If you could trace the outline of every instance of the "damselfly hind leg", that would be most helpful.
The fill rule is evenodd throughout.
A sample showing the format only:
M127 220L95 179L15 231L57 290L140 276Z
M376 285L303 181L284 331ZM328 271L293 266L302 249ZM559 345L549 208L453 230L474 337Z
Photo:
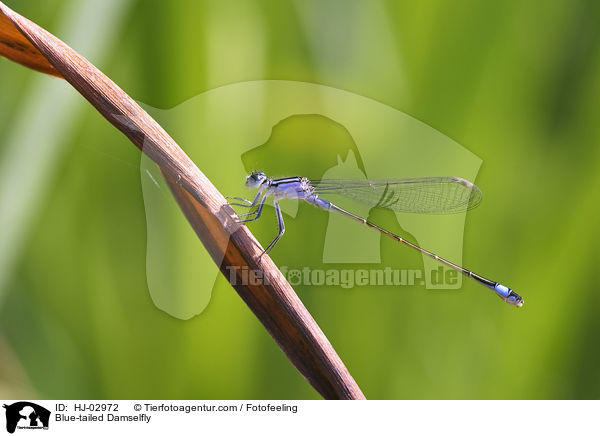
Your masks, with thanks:
M277 201L274 201L274 205L276 213L278 224L279 232L277 236L264 250L259 257L259 262L263 255L270 253L275 246L279 241L285 232L285 226L281 209Z

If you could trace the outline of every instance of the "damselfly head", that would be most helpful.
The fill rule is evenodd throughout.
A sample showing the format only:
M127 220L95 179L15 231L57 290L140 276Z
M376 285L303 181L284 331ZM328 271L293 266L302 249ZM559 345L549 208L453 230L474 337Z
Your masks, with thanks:
M266 173L258 171L255 171L248 176L245 184L247 188L252 189L256 189L260 187L267 179Z

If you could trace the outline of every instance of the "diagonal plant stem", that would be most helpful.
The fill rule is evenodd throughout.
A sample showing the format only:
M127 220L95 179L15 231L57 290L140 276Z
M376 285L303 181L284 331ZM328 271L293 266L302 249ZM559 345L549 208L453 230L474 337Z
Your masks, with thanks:
M266 278L258 284L245 284L239 279L232 285L272 336L293 364L320 394L326 399L364 399L364 395L319 327L278 268L268 256L259 257L262 249L247 227L240 224L238 217L222 195L156 121L145 112L122 90L88 61L60 40L43 29L0 3L0 55L34 69L64 78L92 104L105 118L121 131L159 166L183 212L204 245L229 281L231 270L242 271L243 266ZM9 25L14 29L5 29Z

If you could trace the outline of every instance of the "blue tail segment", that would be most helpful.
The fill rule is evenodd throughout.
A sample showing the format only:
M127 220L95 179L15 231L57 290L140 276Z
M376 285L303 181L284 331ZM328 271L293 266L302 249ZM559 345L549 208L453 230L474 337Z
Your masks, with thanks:
M480 276L468 270L463 269L463 274L467 275L480 283L494 291L502 300L513 306L518 307L523 306L524 302L523 298L511 289L499 283L490 280Z
M509 288L499 283L495 283L494 287L489 286L496 294L506 302L514 306L519 307L523 306L524 302L523 298L515 292Z

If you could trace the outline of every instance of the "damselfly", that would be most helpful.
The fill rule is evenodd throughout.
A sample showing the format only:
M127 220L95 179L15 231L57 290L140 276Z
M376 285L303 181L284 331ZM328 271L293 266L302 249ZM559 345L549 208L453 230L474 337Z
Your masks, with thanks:
M303 200L325 210L338 213L376 230L382 234L406 245L477 281L492 290L507 303L519 307L523 305L524 299L508 287L476 274L412 243L395 234L384 229L359 216L347 211L320 197L329 194L341 195L361 202L372 207L389 209L398 212L405 212L431 214L439 214L463 212L478 206L482 198L480 188L465 179L454 177L438 177L390 180L326 180L312 181L303 177L296 177L276 179L268 178L264 172L254 172L246 178L246 188L259 189L253 201L236 197L232 199L243 202L231 204L256 210L241 216L245 223L258 220L261 216L267 198L272 196L279 228L278 236L266 247L263 253L268 253L274 248L285 232L285 227L279 201L283 199Z

